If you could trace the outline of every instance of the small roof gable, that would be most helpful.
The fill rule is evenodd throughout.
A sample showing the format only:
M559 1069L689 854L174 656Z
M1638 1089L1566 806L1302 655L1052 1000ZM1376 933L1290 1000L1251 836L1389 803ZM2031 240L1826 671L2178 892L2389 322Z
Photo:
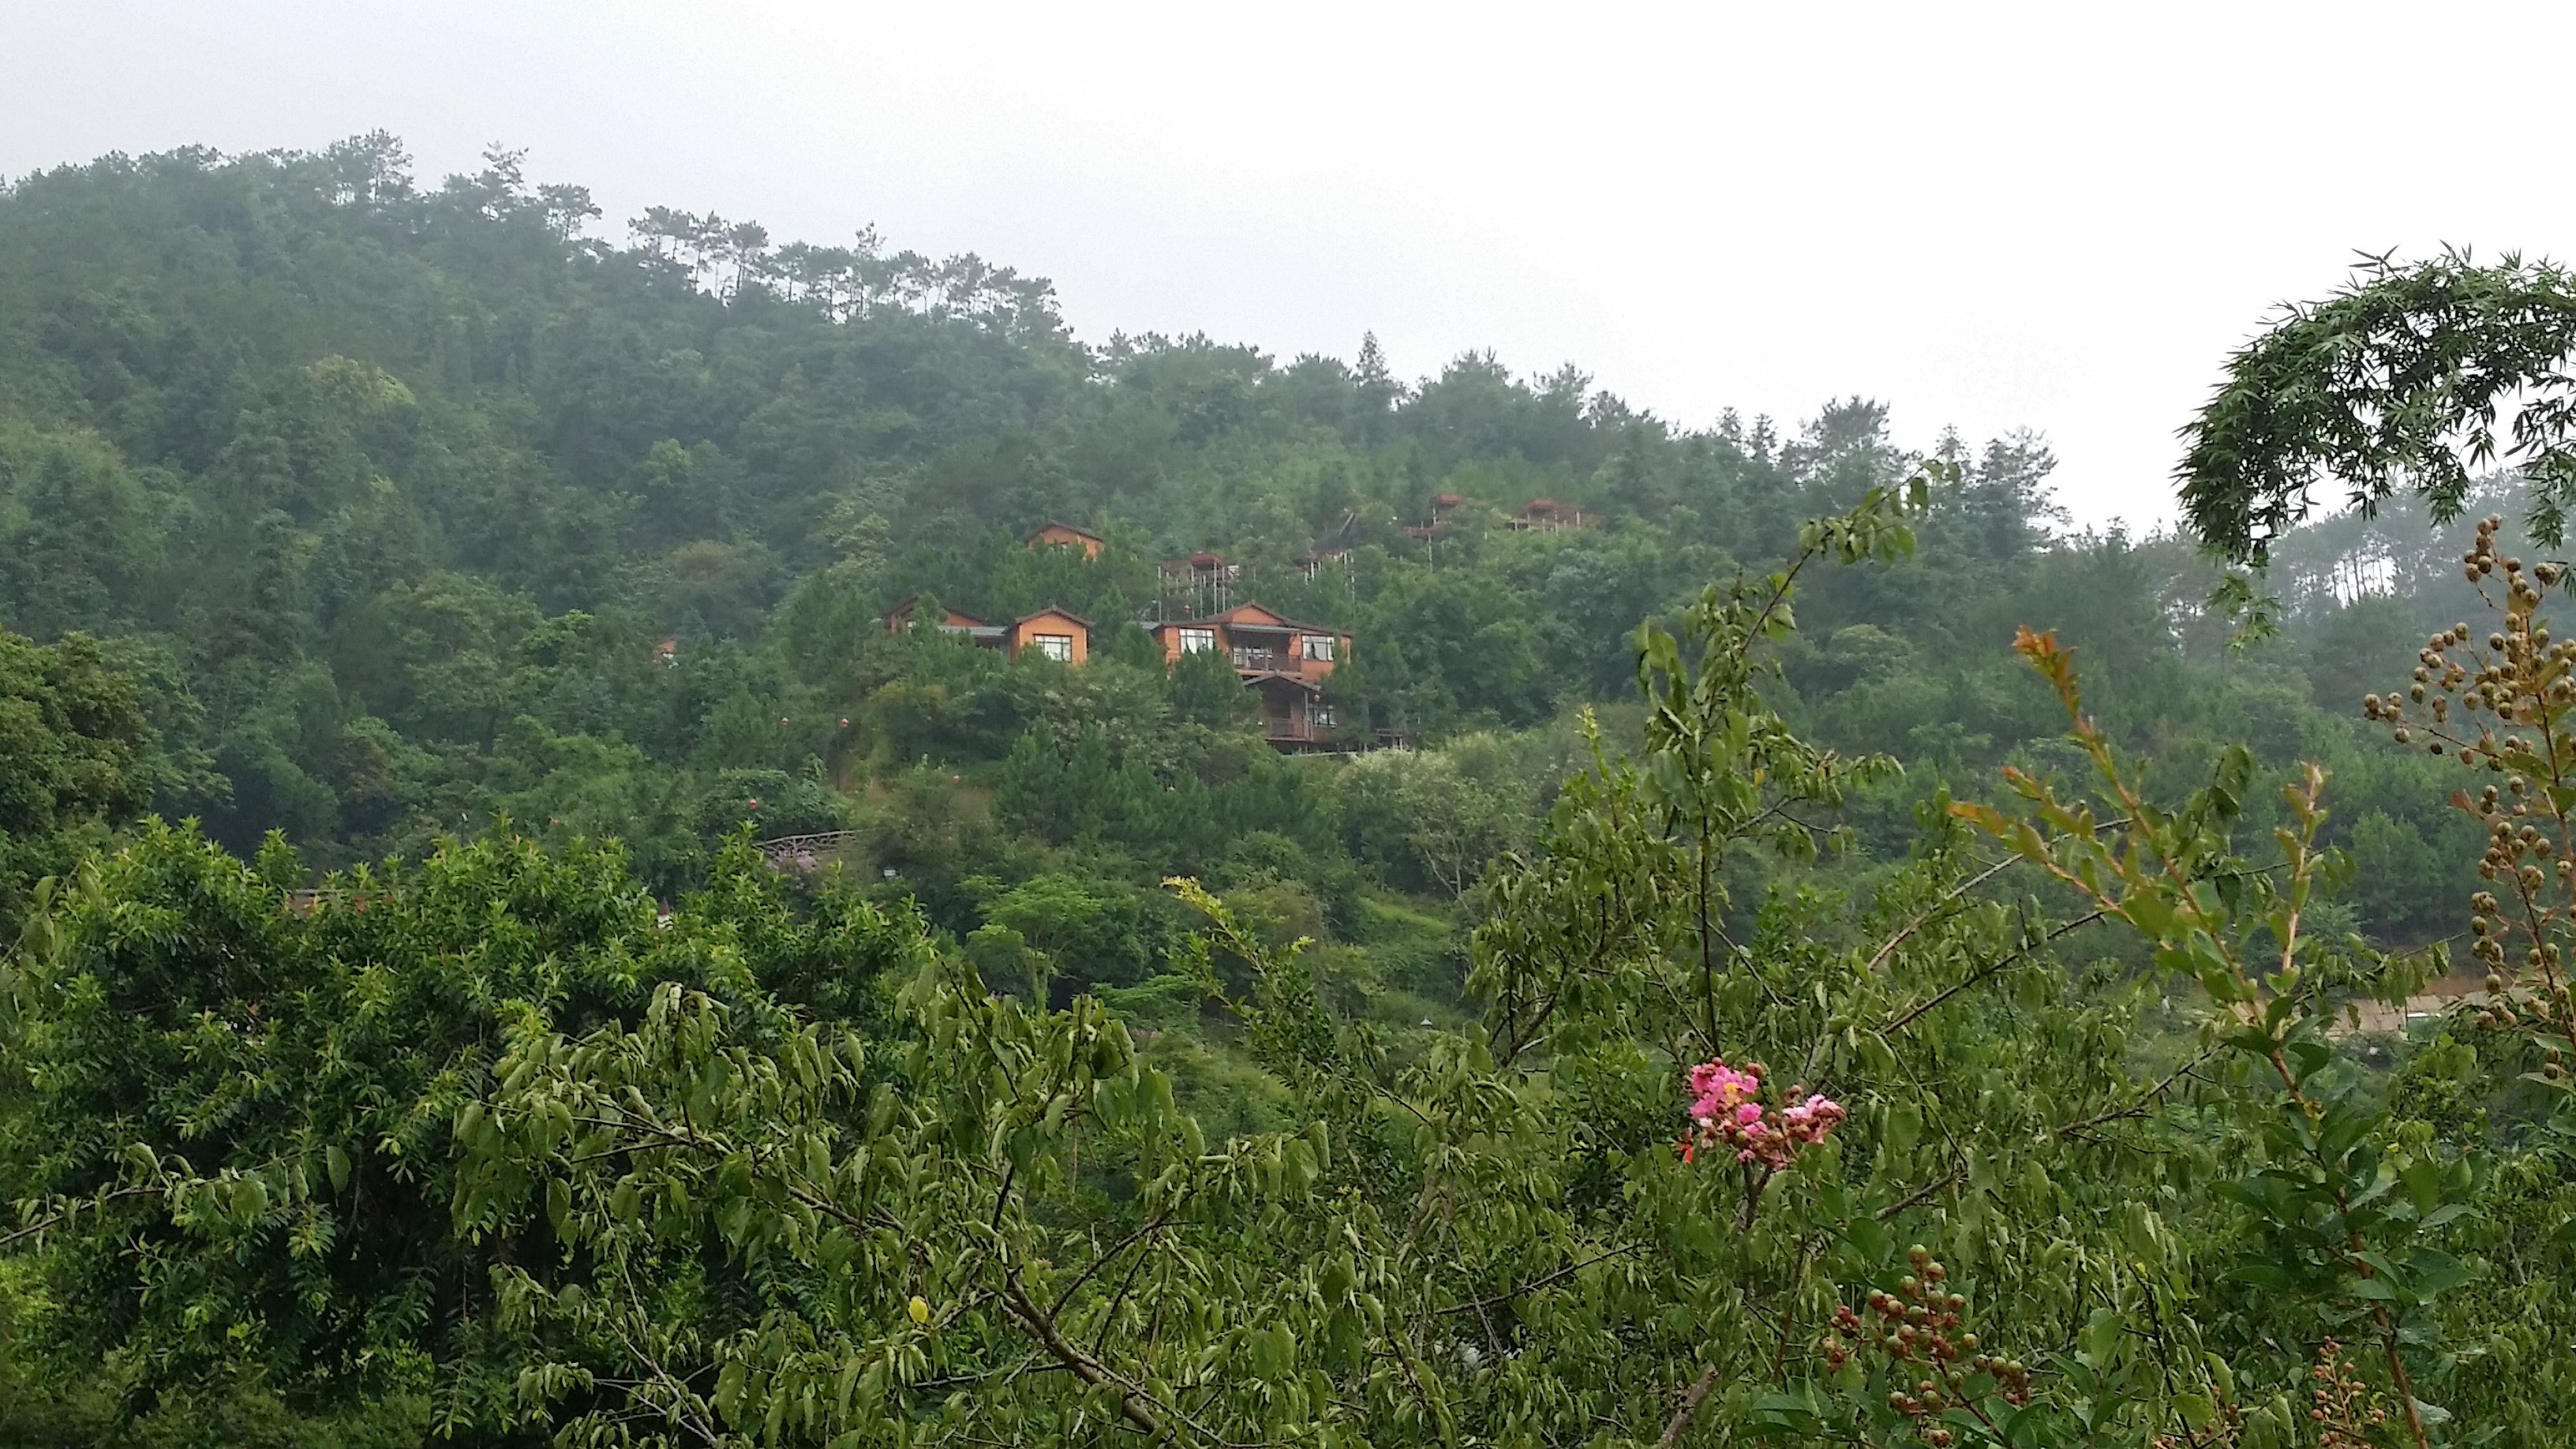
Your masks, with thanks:
M1014 622L1014 626L1043 618L1059 618L1074 624L1088 631L1094 627L1091 622L1058 606L1052 605L1019 617Z

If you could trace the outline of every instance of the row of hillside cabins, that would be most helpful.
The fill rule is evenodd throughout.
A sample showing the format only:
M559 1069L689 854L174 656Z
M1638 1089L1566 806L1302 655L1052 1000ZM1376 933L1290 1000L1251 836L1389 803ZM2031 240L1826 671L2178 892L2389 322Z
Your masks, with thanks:
M1343 737L1331 705L1323 698L1323 683L1352 647L1350 635L1327 627L1297 623L1256 603L1245 602L1195 616L1151 622L1146 626L1168 667L1193 654L1215 653L1227 659L1246 687L1258 693L1266 737L1279 748L1291 751L1340 748ZM1063 609L1050 607L1004 622L988 622L942 605L935 628L1015 659L1031 654L1077 668L1088 661L1093 624ZM1096 558L1104 544L1097 534L1052 522L1026 536L1028 547L1075 547ZM906 631L920 625L918 597L901 600L879 618L888 631ZM1208 571L1230 585L1241 571L1210 554L1179 562L1190 569L1203 557Z
M1243 566L1212 552L1200 552L1183 559L1163 560L1158 566L1161 611L1186 615L1221 613L1232 605L1243 576ZM1320 580L1327 569L1348 564L1349 549L1341 546L1317 546L1301 563L1302 574L1310 583Z
M1213 552L1201 551L1183 558L1162 560L1157 566L1161 600L1166 610L1206 614L1220 613L1230 606L1243 576L1243 566ZM1299 564L1301 574L1309 583L1320 581L1329 569L1347 568L1352 550L1346 539L1353 516L1346 512L1341 526L1317 540Z
M998 650L1014 661L1028 653L1076 667L1088 661L1091 623L1059 608L1047 608L1002 624L992 624L943 606L937 625L941 632L965 637L979 646ZM881 622L889 632L906 632L916 624L918 597L906 597L881 616Z

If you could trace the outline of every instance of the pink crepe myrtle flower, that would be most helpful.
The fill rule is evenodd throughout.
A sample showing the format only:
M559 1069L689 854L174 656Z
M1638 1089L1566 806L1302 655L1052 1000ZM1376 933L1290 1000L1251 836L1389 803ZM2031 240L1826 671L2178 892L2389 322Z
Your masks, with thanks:
M1741 1104L1758 1095L1761 1080L1757 1071L1729 1068L1720 1057L1694 1067L1689 1071L1689 1085L1695 1099L1689 1113L1695 1120L1706 1122L1730 1113Z
M1732 1151L1740 1163L1760 1163L1770 1169L1785 1167L1801 1148L1819 1143L1848 1116L1845 1107L1819 1093L1784 1108L1766 1107L1759 1099L1761 1076L1759 1067L1732 1068L1718 1058L1692 1067L1686 1077L1692 1096L1689 1112L1695 1129L1681 1144L1684 1161L1694 1161L1701 1145Z

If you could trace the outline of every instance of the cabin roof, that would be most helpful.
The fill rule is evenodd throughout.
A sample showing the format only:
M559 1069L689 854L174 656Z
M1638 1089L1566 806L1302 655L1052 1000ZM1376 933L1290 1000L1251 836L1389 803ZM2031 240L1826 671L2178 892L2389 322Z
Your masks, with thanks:
M948 608L942 607L948 616L940 620L940 627L969 627L980 630L984 622L960 608ZM923 600L919 593L909 593L903 598L898 598L876 617L879 621L888 621L902 614L909 614L915 604Z
M941 622L942 627L962 627L977 628L986 627L982 621L953 608L944 608L946 616ZM881 622L889 622L912 610L921 597L917 594L903 598L892 605L878 617Z
M1023 543L1033 542L1050 530L1061 530L1092 542L1105 543L1105 539L1094 532L1050 518L1023 536Z
M1152 626L1153 632L1176 627L1208 627L1213 625L1284 632L1288 631L1345 636L1349 631L1329 626L1317 625L1289 619L1258 603L1247 601L1219 613L1196 619L1162 621ZM1249 621L1236 617L1247 611L1254 611L1273 622Z
M1021 616L1013 621L1014 626L1041 618L1052 617L1061 618L1079 626L1087 631L1095 627L1091 622L1057 605L1051 605Z

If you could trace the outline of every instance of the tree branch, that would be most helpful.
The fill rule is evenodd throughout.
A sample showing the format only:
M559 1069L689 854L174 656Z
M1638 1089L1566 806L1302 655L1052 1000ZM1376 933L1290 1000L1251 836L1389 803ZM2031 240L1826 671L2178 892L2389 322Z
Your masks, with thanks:
M1864 966L1864 973L1875 972L1896 948L1958 899L2019 861L2019 857L2009 857L1956 886L1886 941Z
M1073 1294L1085 1282L1129 1247L1169 1224L1176 1207L1156 1216L1134 1230L1100 1253L1059 1292L1049 1311L1052 1315L1060 1315Z
M1721 1368L1721 1363L1711 1362L1684 1392L1682 1398L1657 1441L1656 1449L1673 1449L1686 1431L1704 1401L1715 1387Z
M1120 1376L1116 1375L1064 1337L1053 1317L1030 1301L1015 1269L1007 1272L1003 1303L1037 1341L1067 1369L1088 1384L1116 1388L1122 1416L1141 1433L1159 1436L1163 1427L1143 1393Z
M112 1202L136 1197L167 1193L170 1183L130 1185L79 1199L37 1220L0 1235L0 1250L4 1250L27 1238L38 1236L77 1218L84 1209L95 1211Z

